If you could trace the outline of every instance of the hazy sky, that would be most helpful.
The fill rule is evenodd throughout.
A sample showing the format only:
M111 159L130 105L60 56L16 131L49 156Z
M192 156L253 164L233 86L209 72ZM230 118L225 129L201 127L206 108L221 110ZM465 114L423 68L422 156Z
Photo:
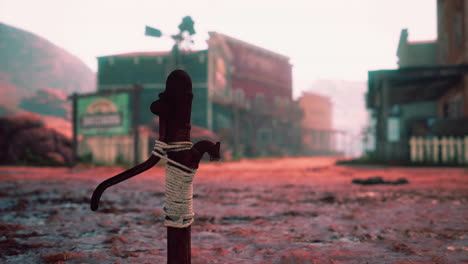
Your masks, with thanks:
M134 51L169 50L172 44L170 40L144 37L144 25L150 25L168 33L177 33L177 27L183 16L191 15L194 20L197 33L195 48L206 48L207 31L220 32L289 56L294 68L294 88L296 97L301 91L309 88L314 79L367 80L367 71L372 70L396 67L396 50L401 28L409 28L409 40L427 40L436 39L436 0L340 0L276 1L272 0L190 1L171 0L165 1L134 0L130 1L106 0L0 0L0 21L37 34L64 48L80 58L94 70L97 68L96 57L111 54Z

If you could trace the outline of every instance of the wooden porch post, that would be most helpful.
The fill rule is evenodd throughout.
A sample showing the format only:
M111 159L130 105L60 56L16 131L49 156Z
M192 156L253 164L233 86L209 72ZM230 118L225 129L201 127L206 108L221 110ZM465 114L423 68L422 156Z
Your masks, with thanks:
M139 139L139 134L140 114L140 94L142 89L141 85L137 84L134 85L133 94L133 109L132 114L133 116L132 121L133 119L132 126L133 135L134 159L134 166L138 165L139 163L139 150L140 150L139 146L140 144Z

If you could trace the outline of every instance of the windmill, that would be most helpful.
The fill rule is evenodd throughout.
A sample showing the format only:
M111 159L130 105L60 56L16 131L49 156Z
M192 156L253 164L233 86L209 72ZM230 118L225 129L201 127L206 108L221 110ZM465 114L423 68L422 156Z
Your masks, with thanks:
M148 26L145 27L145 35L153 37L169 37L174 40L174 44L172 48L172 54L174 61L175 67L179 66L180 60L179 55L181 50L189 51L191 46L194 42L192 37L196 32L194 28L194 23L193 19L189 16L185 16L182 20L181 24L178 25L179 31L177 34L171 35L165 35L158 29Z

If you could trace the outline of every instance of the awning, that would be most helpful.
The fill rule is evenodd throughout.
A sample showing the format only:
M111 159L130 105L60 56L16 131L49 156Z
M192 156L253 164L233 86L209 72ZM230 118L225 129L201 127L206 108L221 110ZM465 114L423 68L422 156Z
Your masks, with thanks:
M390 85L390 91L388 101L389 105L403 104L410 103L436 100L452 89L457 89L462 86L462 76L458 76L454 77L424 78L410 80L391 82Z
M385 82L390 88L387 104L392 105L423 101L434 100L440 97L451 89L459 89L463 87L462 82L464 75L468 74L468 64L430 67L411 67L392 70L370 71L369 75L367 101L367 105L370 109L376 107L376 103L375 97L382 89Z

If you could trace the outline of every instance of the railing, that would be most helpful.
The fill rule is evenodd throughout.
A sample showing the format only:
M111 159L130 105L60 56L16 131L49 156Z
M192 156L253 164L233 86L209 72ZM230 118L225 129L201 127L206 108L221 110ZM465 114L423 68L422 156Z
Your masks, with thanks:
M468 136L463 137L443 137L439 138L435 137L411 137L410 142L410 154L411 162L418 163L441 164L468 165Z

